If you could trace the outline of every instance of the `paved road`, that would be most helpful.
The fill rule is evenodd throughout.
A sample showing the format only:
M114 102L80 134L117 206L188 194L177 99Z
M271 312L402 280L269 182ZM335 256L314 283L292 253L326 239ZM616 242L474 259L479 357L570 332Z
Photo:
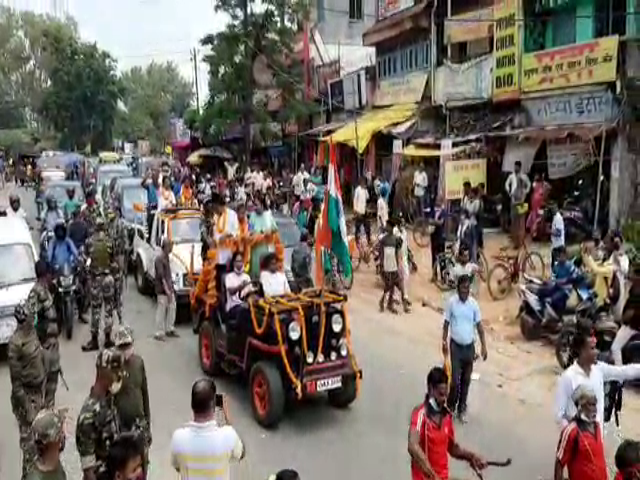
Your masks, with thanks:
M440 361L438 350L441 318L431 310L421 309L410 316L380 315L375 309L377 293L370 288L371 279L365 276L353 291L349 305L354 344L364 375L360 397L348 411L335 411L323 402L302 405L289 415L276 431L264 431L253 421L245 387L230 379L220 379L218 385L230 396L234 424L247 445L247 460L235 469L233 478L247 480L264 479L279 468L296 467L304 480L339 479L362 479L381 480L410 478L406 449L407 425L411 408L423 398L425 375L429 368ZM509 469L493 470L485 476L489 480L552 478L553 455L557 434L551 419L549 401L550 391L535 381L508 375L508 365L517 363L496 352L488 363L477 367L480 376L471 389L470 424L459 427L457 433L462 444L497 459L513 456L514 464ZM180 328L181 338L163 343L152 340L154 300L140 296L131 281L125 296L125 321L135 329L137 351L145 358L149 378L153 423L152 480L176 479L169 465L169 447L172 431L190 418L189 398L191 382L201 375L198 364L196 338L188 327ZM72 342L62 341L62 363L71 392L60 389L58 404L71 407L71 415L77 414L90 387L94 373L94 355L80 352L80 343L86 339L87 326L80 326ZM18 479L20 466L17 429L9 404L9 377L6 362L0 364L0 424L4 433L0 438L0 480ZM72 479L80 478L78 461L73 434L75 417L68 427L70 435L65 454L66 465ZM474 478L464 466L457 465L453 472L460 478ZM28 209L32 212L32 202L27 198Z

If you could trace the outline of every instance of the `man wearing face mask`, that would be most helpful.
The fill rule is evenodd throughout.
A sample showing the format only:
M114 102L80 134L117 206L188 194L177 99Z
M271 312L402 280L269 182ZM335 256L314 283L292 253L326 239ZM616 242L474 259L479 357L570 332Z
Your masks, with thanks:
M40 410L32 425L32 430L35 444L38 456L33 468L27 476L27 480L66 480L67 476L62 464L60 456L65 447L64 419L65 415L63 411L59 411L50 409Z
M31 318L25 303L21 302L15 309L14 314L17 323L17 327L9 341L8 348L8 360L11 383L11 402L12 410L18 422L20 435L20 446L22 453L22 479L24 480L31 469L36 459L36 453L32 432L30 427L37 414L44 406L44 392L47 375L45 354L35 329L33 321L27 321Z
M121 325L114 331L114 342L117 349L122 353L124 360L124 375L121 389L115 396L115 405L118 412L122 432L132 432L142 443L145 448L145 455L144 470L146 475L148 460L148 451L151 445L151 421L149 396L146 372L144 361L134 350L133 330L128 325Z
M603 439L597 419L597 398L593 389L588 384L581 384L574 390L572 398L577 410L577 414L562 431L556 453L554 480L563 480L564 469L567 468L569 480L600 480L608 478Z
M98 354L96 364L96 376L94 384L78 416L76 426L76 445L80 458L80 462L83 473L83 480L108 480L108 475L106 463L111 446L120 433L120 425L117 411L114 403L115 397L122 387L124 359L121 353L112 349L103 349Z

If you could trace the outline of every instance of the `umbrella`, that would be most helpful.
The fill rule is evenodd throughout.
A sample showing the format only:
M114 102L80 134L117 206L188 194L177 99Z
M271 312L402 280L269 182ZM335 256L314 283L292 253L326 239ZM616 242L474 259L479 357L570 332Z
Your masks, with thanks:
M188 164L193 165L201 165L206 157L213 158L221 158L225 160L233 159L233 156L226 150L220 147L214 147L210 149L205 148L197 150L189 155L186 160Z

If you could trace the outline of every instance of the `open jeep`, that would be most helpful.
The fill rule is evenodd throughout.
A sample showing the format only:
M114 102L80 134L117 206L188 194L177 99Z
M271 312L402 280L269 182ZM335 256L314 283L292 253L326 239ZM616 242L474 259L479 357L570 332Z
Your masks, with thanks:
M225 305L226 293L224 287L220 288L216 285L215 252L209 252L207 261L192 293L192 311L198 332L200 365L204 373L213 376L223 372L248 378L253 415L258 423L266 428L276 426L283 417L287 398L299 401L306 397L327 393L329 403L336 408L346 408L356 399L362 375L351 347L349 322L346 308L347 296L332 291L316 289L305 290L300 293L269 297L254 293L245 299L247 309L237 318L227 318ZM235 241L235 251L239 250L246 239ZM270 242L269 237L278 237L274 234L257 240ZM256 244L255 236L250 242Z

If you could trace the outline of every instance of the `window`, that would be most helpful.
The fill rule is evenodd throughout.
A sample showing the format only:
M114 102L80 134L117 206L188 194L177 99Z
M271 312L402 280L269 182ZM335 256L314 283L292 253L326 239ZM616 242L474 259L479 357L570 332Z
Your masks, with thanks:
M383 79L395 76L402 76L409 73L429 68L430 49L429 42L423 41L402 47L392 52L386 53L378 56L377 62L378 78Z
M349 0L349 21L363 21L363 5L362 0Z
M317 21L319 23L323 22L325 19L325 11L324 0L316 0Z
M555 12L551 19L551 26L553 43L553 47L557 47L574 44L576 41L576 10L566 10L564 11L559 11Z

